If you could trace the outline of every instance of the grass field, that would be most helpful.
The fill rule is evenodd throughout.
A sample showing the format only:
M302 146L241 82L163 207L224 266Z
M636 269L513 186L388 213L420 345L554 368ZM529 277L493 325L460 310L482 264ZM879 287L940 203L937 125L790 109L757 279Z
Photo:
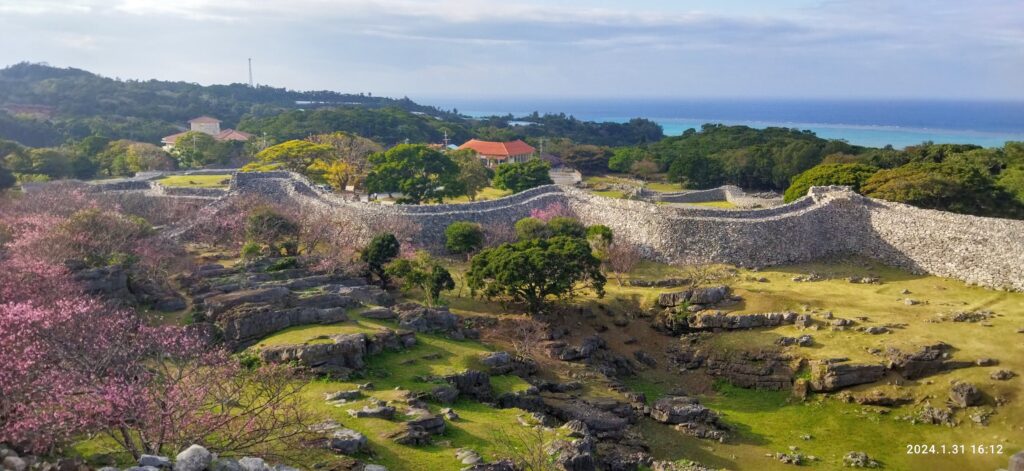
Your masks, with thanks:
M508 190L503 190L492 187L486 187L479 192L476 196L475 201L484 201L496 199L511 195L513 193ZM468 196L461 196L456 198L449 198L444 201L448 204L457 203L466 203L471 202Z
M156 180L159 184L170 187L184 187L207 188L225 188L230 184L231 175L224 174L218 175L175 175Z

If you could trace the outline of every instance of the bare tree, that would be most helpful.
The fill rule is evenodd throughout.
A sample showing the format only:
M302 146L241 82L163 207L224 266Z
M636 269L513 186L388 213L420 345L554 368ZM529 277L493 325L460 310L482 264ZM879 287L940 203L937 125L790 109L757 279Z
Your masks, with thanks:
M543 341L548 340L550 329L548 324L530 317L523 318L507 318L501 319L495 328L485 332L485 340L504 342L510 344L517 355L528 358L534 358L538 352L539 346Z
M555 465L554 458L547 448L548 440L544 428L539 426L509 429L504 427L496 429L493 433L494 442L500 450L500 454L514 461L520 470L527 471L554 471L560 469Z
M627 242L614 241L609 247L607 251L607 258L605 262L606 266L614 276L619 286L622 286L622 278L623 274L630 272L639 264L641 257L638 248L634 245Z

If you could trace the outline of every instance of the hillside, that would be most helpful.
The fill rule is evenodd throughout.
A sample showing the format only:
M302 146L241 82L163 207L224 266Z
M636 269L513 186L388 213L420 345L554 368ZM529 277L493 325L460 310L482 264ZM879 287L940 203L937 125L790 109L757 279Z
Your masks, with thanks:
M448 118L457 118L453 114L428 106L420 105L407 98L399 99L325 91L297 91L266 86L252 88L245 84L215 85L205 86L194 83L153 80L122 80L105 77L83 70L23 62L0 70L0 138L15 140L31 146L54 146L68 139L80 139L92 134L146 141L157 141L191 118L204 114L218 117L228 126L236 126L243 116L271 116L281 112L303 108L334 106L357 106L369 109L390 108Z

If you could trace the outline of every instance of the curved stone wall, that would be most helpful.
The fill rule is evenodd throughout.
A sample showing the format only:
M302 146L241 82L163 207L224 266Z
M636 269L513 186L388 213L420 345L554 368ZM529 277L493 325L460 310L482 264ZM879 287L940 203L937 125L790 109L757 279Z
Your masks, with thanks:
M258 194L264 197L291 201L341 216L362 237L370 237L396 219L412 222L416 229L415 241L428 249L442 249L444 228L454 221L465 220L485 224L510 225L532 211L558 202L587 224L605 224L613 230L616 238L636 244L649 259L670 262L695 263L726 263L741 266L764 266L808 261L835 255L860 255L917 272L925 272L1000 289L1024 290L1024 221L977 217L922 209L863 197L844 187L813 187L807 196L790 204L766 209L734 211L708 208L667 206L641 201L605 198L573 187L548 185L496 200L467 204L410 206L352 202L322 191L300 176L283 172L236 174L228 195Z
M657 193L650 194L650 201L670 203L699 203L721 201L726 201L740 208L762 208L778 206L783 203L782 197L773 193L765 194L749 194L737 186L731 185L726 185L717 188L702 190L692 190L679 192Z

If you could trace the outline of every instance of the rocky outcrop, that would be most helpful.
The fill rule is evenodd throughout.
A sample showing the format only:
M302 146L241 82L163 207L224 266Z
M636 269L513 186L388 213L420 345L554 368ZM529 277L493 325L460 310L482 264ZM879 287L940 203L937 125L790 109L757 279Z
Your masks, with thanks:
M724 379L734 385L745 388L772 390L787 390L792 388L795 375L794 363L796 362L791 356L775 350L745 350L732 352L722 352L714 351L708 354L704 361L704 365L711 376Z
M490 402L493 398L493 390L490 381L490 376L486 373L474 370L466 370L464 372L443 377L443 380L450 384L458 391L460 395L482 402Z
M443 417L432 414L425 409L413 409L408 412L413 418L404 423L401 429L388 435L394 442L404 445L422 445L429 444L433 436L443 433L445 429L445 422Z
M663 307L674 307L686 304L704 306L714 305L726 299L729 294L729 288L726 286L713 286L709 287L699 287L691 289L659 294L658 304Z
M275 306L246 304L219 316L217 324L221 329L224 340L229 344L238 347L249 345L266 336L293 326L315 324L330 324L348 321L347 309L356 305L355 301L350 298L338 299L334 306L327 308L305 307L281 308Z
M907 353L891 347L885 352L889 359L889 367L905 378L912 380L936 374L948 370L973 366L971 362L958 362L950 360L952 347L944 342L931 345L927 345L916 351Z
M611 400L593 398L589 399L567 399L545 398L544 403L547 412L564 422L577 420L585 424L590 433L595 437L600 439L613 438L620 438L626 430L637 418L630 404Z
M481 363L488 368L488 372L492 375L502 375L511 374L522 377L527 377L533 375L537 370L537 363L528 358L515 355L502 351L483 354L481 357Z
M699 313L688 316L687 321L690 328L694 330L711 330L715 329L732 330L771 327L795 323L798 314L791 312L781 312L746 314L728 314L720 312L712 313Z
M416 332L441 334L457 340L468 338L479 338L479 333L473 329L463 328L461 317L451 313L447 307L427 307L414 303L404 303L391 307L397 316L398 323L400 327Z
M365 365L365 357L385 351L399 351L415 344L415 334L386 329L373 334L343 334L330 337L326 343L275 346L262 349L259 354L261 359L266 362L277 363L294 362L315 373L345 378L353 371L362 369Z
M582 361L606 376L613 377L633 374L637 369L635 363L631 360L608 349L606 341L599 335L596 334L583 339L580 345L570 345L566 342L561 340L552 340L541 343L540 347L549 357L565 361Z
M668 396L658 400L651 406L650 417L659 422L676 426L676 429L690 435L700 438L719 440L724 440L726 436L725 425L721 423L717 414L701 404L695 399L683 396Z
M961 408L965 408L978 405L982 402L983 396L980 390L973 384L965 382L956 382L951 388L949 394L949 402L954 407Z
M811 369L810 387L815 392L830 392L854 385L872 383L881 379L886 373L885 366L879 365L850 364L833 360L810 361Z

